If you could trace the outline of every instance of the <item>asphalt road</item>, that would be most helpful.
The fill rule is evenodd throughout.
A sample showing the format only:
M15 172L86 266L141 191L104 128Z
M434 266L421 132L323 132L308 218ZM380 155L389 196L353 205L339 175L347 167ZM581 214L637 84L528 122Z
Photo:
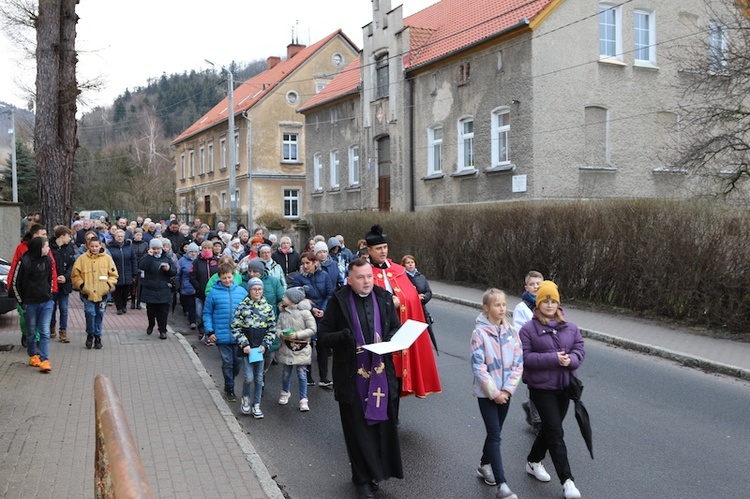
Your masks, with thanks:
M585 498L747 498L750 484L746 466L750 461L750 431L747 420L750 409L750 391L746 382L713 374L707 374L659 359L587 340L587 357L579 373L585 385L584 399L593 422L595 460L591 460L578 431L571 407L566 423L566 441L575 481ZM406 479L382 482L377 498L492 498L495 491L475 476L485 433L475 398L471 394L471 374L469 366L469 338L478 311L464 306L437 301L430 304L441 354L437 357L444 392L424 399L402 398L399 431ZM296 378L292 386L292 398L288 406L279 406L280 370L272 365L267 378L262 408L266 419L256 420L239 414L238 404L231 404L261 458L286 494L293 499L342 498L354 495L338 414L338 407L330 390L310 386L310 413L298 412ZM544 462L554 479L547 485L536 481L524 472L525 459L534 437L526 428L520 403L525 399L525 387L521 387L511 402L510 412L503 430L502 452L508 483L520 498L558 498L563 496L549 457ZM221 390L223 384L217 350L197 343L197 335L190 333L179 309L171 320L175 329L184 332ZM237 379L237 394L241 391L241 375Z

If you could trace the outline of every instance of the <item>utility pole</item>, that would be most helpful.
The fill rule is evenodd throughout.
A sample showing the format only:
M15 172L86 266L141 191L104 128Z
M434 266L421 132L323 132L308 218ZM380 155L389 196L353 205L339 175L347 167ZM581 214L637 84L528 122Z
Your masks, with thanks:
M224 68L227 74L228 88L228 124L229 144L230 152L229 157L230 161L229 170L229 196L230 202L229 225L230 231L233 235L237 230L236 215L237 198L236 197L236 166L237 162L235 134L234 105L234 99L233 94L234 90L233 75L230 69Z

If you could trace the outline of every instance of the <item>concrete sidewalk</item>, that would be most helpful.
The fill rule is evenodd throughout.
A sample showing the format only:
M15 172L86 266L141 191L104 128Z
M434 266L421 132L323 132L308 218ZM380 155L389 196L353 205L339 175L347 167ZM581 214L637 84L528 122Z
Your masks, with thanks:
M160 340L157 333L145 335L147 321L145 310L130 310L119 317L111 305L105 314L102 350L85 349L85 323L81 301L76 292L70 297L69 345L52 340L50 347L51 373L44 374L29 365L26 350L21 347L17 312L0 316L0 344L13 345L12 350L0 352L0 497L94 497L95 420L93 394L95 375L103 374L111 378L116 386L155 497L283 497L198 358L181 335L169 331L168 340Z
M673 360L685 365L744 379L750 380L750 343L716 338L692 333L684 329L673 327L654 321L581 309L564 303L566 315L571 321L578 325L585 337ZM475 289L450 283L430 281L434 298L481 308L483 290ZM520 297L508 295L508 310L512 311L516 304L520 301Z

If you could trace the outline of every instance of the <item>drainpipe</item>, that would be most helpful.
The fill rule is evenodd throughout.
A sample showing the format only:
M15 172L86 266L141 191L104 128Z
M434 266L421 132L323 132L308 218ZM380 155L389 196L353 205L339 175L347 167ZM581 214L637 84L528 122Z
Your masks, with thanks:
M408 130L409 136L408 140L409 146L409 167L410 173L409 177L410 181L410 195L409 212L415 212L415 178L414 155L414 80L413 78L409 80L409 104L409 125Z

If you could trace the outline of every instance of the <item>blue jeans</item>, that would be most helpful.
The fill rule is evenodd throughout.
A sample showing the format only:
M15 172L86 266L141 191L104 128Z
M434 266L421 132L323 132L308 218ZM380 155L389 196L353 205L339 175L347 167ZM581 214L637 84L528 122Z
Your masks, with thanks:
M243 363L244 379L242 394L243 397L250 397L253 382L255 386L255 391L253 397L253 404L260 404L262 395L264 380L264 364L263 360L251 363L248 361L249 357L244 357L242 360Z
M80 297L84 305L84 310L86 322L86 332L88 335L92 335L96 337L101 337L102 333L102 326L103 316L106 309L107 299L105 298L100 302L93 302L83 297Z
M498 485L506 482L502 461L500 447L502 427L508 412L510 401L504 404L497 404L493 400L486 398L478 398L480 412L487 432L480 464L491 464L492 470Z
M58 308L60 312L60 330L67 330L69 294L61 293L53 294L54 307L49 327L54 328L56 324L56 315Z
M27 352L29 356L39 355L42 361L47 360L49 352L50 332L50 320L52 315L54 303L53 300L49 300L41 303L30 303L24 305L24 312L27 330ZM39 341L36 340L37 330L39 333Z
M203 326L202 314L203 312L205 298L201 298L195 297L195 315L197 322L198 330L201 332L205 332Z
M300 400L307 398L307 370L305 365L282 365L282 390L285 392L290 393L291 379L291 372L296 369L299 383L299 396Z
M237 344L216 344L222 359L222 371L224 379L224 387L225 391L229 391L234 390L234 378L239 374L242 364L242 360L237 353Z

